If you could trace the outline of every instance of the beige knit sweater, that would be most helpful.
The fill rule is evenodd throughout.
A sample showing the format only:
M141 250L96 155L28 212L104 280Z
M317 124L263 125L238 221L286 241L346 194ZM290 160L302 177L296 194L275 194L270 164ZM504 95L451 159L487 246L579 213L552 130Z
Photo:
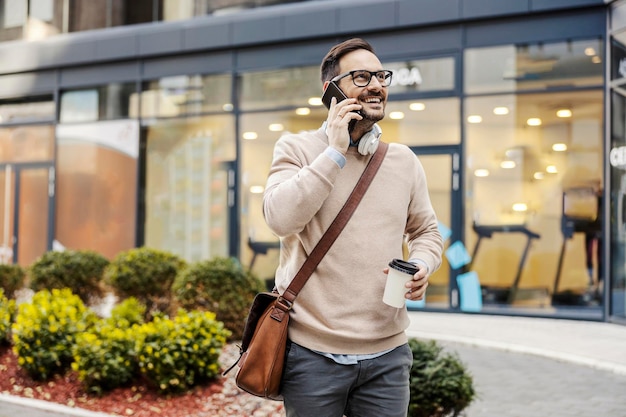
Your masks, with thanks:
M425 174L419 160L407 146L391 143L382 165L351 219L297 297L291 315L289 336L294 342L310 349L336 354L363 354L376 353L399 346L407 341L405 331L409 323L406 308L397 309L386 305L382 301L386 276L382 271L393 258L401 258L404 235L408 238L409 259L419 258L428 264L430 273L434 272L441 264L442 240L437 227L437 219L430 202ZM279 292L283 292L346 201L371 157L360 155L354 146L349 148L343 170L323 151L329 146L325 131L320 130L283 135L277 142L264 196L264 216L269 226L281 239L280 261L276 274L276 282Z

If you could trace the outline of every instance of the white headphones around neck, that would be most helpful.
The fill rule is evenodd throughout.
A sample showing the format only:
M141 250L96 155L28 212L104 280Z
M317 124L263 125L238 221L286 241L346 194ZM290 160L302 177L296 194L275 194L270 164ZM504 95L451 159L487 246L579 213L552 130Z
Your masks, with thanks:
M360 154L365 155L373 154L376 150L378 146L382 131L378 124L374 124L372 129L364 134L359 141L357 149Z
M364 134L358 142L357 149L360 154L365 155L373 154L376 150L378 146L382 132L381 128L376 124L374 124L372 129ZM327 122L323 121L322 129L326 130Z

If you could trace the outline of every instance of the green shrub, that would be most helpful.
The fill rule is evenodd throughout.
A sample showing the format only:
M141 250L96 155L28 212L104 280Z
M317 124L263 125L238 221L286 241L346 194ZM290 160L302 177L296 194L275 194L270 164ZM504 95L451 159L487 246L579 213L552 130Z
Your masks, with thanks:
M415 339L410 339L409 344L413 353L413 363L410 376L410 388L411 398L409 408L408 417L439 417L458 416L460 412L470 405L476 395L473 384L473 379L459 359L455 354L443 353L443 349L434 341L419 341Z
M30 303L23 303L18 306L18 311L12 326L12 333L13 349L18 358L18 363L33 379L44 380L56 373L63 373L69 366L72 361L72 348L75 342L76 335L89 329L95 322L97 318L91 310L87 309L81 300L68 289L59 290L54 288L52 291L44 290L35 293Z
M0 289L3 289L6 297L14 300L16 291L24 287L25 279L25 271L19 264L0 264Z
M171 287L178 272L186 265L185 261L173 254L164 251L143 247L129 250L118 254L111 262L105 272L105 280L114 290L117 295L122 299L133 297L146 306L149 314L155 311L167 311L171 303Z
M198 311L190 312L181 309L173 320L165 317L157 316L153 321L138 327L137 332L138 339L136 349L140 371L154 387L163 393L176 392L182 392L199 383L213 378L219 374L220 367L218 361L221 350L225 343L230 332L223 327L223 323L215 320L215 313Z
M104 270L109 262L105 257L93 251L83 250L67 250L65 251L50 251L45 253L32 264L29 271L30 279L30 287L35 291L68 288L86 304L94 303L100 300L105 293L102 283Z
M11 327L15 313L15 300L11 300L6 297L2 288L0 288L0 345L9 344L10 341Z
M129 297L112 308L111 313L111 317L107 320L113 325L117 325L126 327L130 327L134 324L141 324L143 323L146 311L146 307L142 304L134 297Z
M115 323L103 320L90 331L78 334L72 352L74 361L71 365L73 370L77 371L78 377L87 391L98 394L122 386L132 380L137 374L137 362L133 355L133 351L135 343L134 328L120 323L129 324L125 320Z
M203 261L191 265L179 273L172 287L174 296L181 306L189 310L194 309L206 310L215 312L217 320L222 321L226 327L232 332L232 339L240 339L242 334L245 321L251 302L256 294L265 289L262 282L245 270L241 266L235 259L217 257L211 260Z

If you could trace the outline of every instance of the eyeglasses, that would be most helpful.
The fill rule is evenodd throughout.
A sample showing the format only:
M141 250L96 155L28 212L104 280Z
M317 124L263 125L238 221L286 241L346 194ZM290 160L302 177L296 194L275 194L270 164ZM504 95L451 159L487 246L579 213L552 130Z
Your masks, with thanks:
M336 76L330 81L337 81L348 76L352 76L352 80L355 86L360 87L365 87L369 85L374 75L382 87L387 87L391 84L393 72L389 70L372 71L364 70L354 70Z

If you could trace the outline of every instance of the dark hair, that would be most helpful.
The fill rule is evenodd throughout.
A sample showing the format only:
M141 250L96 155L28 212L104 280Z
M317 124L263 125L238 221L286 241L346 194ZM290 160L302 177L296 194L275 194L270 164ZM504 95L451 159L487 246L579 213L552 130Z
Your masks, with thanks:
M328 81L338 74L339 62L340 59L347 54L356 50L363 49L373 53L375 53L373 47L365 40L358 38L352 38L336 45L331 48L322 61L320 68L322 82Z

